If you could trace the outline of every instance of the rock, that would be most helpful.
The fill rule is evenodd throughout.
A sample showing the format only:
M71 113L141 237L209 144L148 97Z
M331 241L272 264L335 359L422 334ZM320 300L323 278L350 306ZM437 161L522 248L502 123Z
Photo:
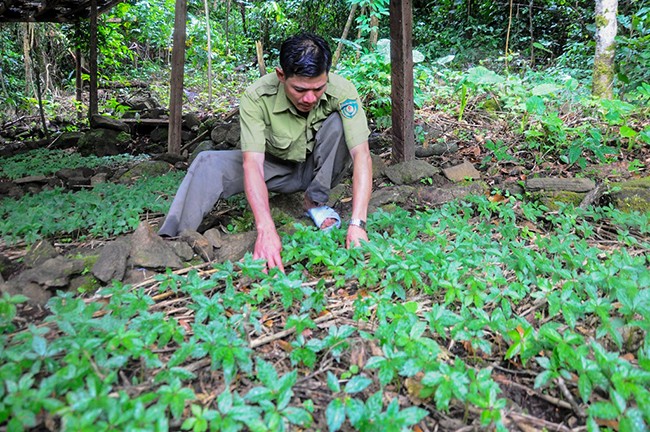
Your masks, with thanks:
M305 212L304 209L304 192L289 193L284 193L278 194L272 197L269 202L271 207L273 219L277 222L279 218L298 218L303 216Z
M19 265L12 262L9 258L4 255L0 253L0 277L6 280L15 272L16 272L19 267Z
M439 169L422 160L412 160L393 165L386 168L385 174L395 185L403 185L415 183L425 178L431 177L440 173Z
M381 151L392 146L392 140L387 136L383 134L375 133L371 133L368 140L370 150L375 151Z
M228 124L218 124L212 129L210 137L212 141L216 144L222 143L226 141L230 127Z
M160 103L154 98L150 96L146 96L142 94L134 96L130 99L123 103L128 106L135 111L147 111L155 109L160 107Z
M17 184L12 181L6 180L0 180L0 197L6 196L18 199L23 196L23 192L21 188Z
M458 199L463 198L469 195L484 195L489 189L487 185L481 182L474 182L465 186L455 186L443 188L435 187L419 187L416 192L417 200L429 206L436 206Z
M527 180L526 181L525 186L528 191L539 191L541 190L552 191L588 192L596 187L595 183L593 180L585 178L532 178Z
M63 181L67 187L73 188L83 186L87 186L91 185L91 179L94 174L94 170L84 167L78 168L65 168L60 170L55 173L55 176Z
M580 206L580 205L586 194L587 193L582 193L565 190L552 191L548 191L543 191L532 192L532 198L546 206L551 211L557 211L560 207L559 203L570 204L576 207Z
M41 175L35 175L31 176L28 176L24 177L14 180L15 185L21 185L33 183L47 183L51 178L52 177Z
M113 280L122 280L126 271L127 261L131 248L131 244L122 238L113 242L107 243L102 249L98 259L92 268L91 272L96 278L102 282L107 283Z
M382 188L374 192L371 197L368 210L370 214L386 204L403 204L407 202L416 189L412 186L403 186L398 186Z
M92 129L84 134L79 141L79 153L84 156L93 154L100 157L117 155L126 152L131 139L131 135L125 132L102 128L97 129Z
M148 178L160 176L168 173L173 169L172 165L164 161L158 160L149 160L137 164L124 173L118 178L117 182L123 184L132 184L140 178Z
M185 158L179 155L174 154L170 153L163 153L159 155L158 155L153 159L156 160L161 160L167 162L172 165L179 163L185 162Z
M203 235L210 243L214 248L220 248L222 245L223 241L222 237L221 232L219 229L215 228L211 228L203 233Z
M150 134L150 138L152 142L157 143L161 143L167 141L169 132L167 127L163 127L161 126L153 130Z
M27 252L23 260L24 264L28 267L33 268L38 266L42 264L46 261L50 259L54 258L59 255L59 254L52 244L46 240L41 240L32 246Z
M16 280L13 280L0 285L0 292L5 292L11 296L20 295L26 296L29 300L28 302L34 305L45 306L52 296L51 292L37 284L29 282L23 283Z
M90 185L93 186L107 182L109 174L108 173L100 172L102 173L98 173L91 177L90 181Z
M166 242L154 232L149 223L145 221L140 224L131 237L131 249L128 264L135 266L150 268L170 268L177 269L182 267L183 265L180 259Z
M186 242L182 241L170 241L169 244L176 255L182 260L186 262L191 261L194 257L194 251Z
M95 292L100 286L96 278L89 274L72 277L69 283L68 290L72 292L89 293Z
M204 151L209 151L214 150L214 143L211 141L207 140L200 143L194 149L189 157L189 163L191 164L198 155L200 153Z
M378 179L385 175L386 165L384 161L380 156L371 153L372 167L372 174L373 180Z
M99 115L96 114L91 116L90 120L90 124L91 128L96 129L100 128L114 130L114 131L130 133L130 127L126 123L114 118Z
M65 149L77 146L79 141L82 136L82 132L63 132L55 141L55 148Z
M241 132L240 127L238 123L233 123L228 131L225 141L230 145L233 147L237 145L238 144L240 140L240 136Z
M450 180L455 182L459 182L463 181L467 179L480 179L481 177L480 173L474 166L474 165L466 161L462 162L464 163L452 167L446 168L442 170L443 174Z
M179 236L180 240L185 242L194 250L196 254L200 256L204 261L209 262L214 260L215 256L213 248L212 243L202 235L196 231L188 229L186 229L181 232Z
M143 268L136 268L132 269L128 269L126 273L123 281L125 284L129 284L133 285L138 284L154 276L156 273L147 269Z
M192 141L196 136L194 132L182 130L181 133L181 141L184 143Z
M216 258L217 262L232 261L237 261L243 258L247 252L253 252L258 233L255 231L246 232L224 236L222 246L221 248L217 249Z
M67 286L71 276L81 274L85 267L84 261L79 259L69 259L58 255L57 257L49 259L37 267L22 272L16 279L21 282L33 282L38 284L47 288L61 288Z
M416 146L415 151L415 156L424 158L425 157L435 156L439 156L450 153L454 153L458 151L458 145L454 142L436 142L434 143L429 143L426 145Z
M641 178L612 184L612 188L610 195L614 204L619 210L627 212L637 211L642 214L646 214L650 212L650 177Z
M197 114L192 112L184 115L183 118L182 126L187 129L190 130L198 130L199 126L201 125L201 121Z

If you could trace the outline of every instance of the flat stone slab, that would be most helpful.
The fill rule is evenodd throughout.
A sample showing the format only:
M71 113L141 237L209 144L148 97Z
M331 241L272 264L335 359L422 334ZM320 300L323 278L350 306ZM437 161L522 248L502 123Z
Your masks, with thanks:
M456 182L460 182L469 179L480 179L482 174L476 169L472 163L466 161L461 164L452 167L446 168L442 170L443 174L450 180Z
M593 180L585 178L534 178L526 180L526 189L530 191L539 191L543 190L548 191L560 191L583 192L588 192L595 188L596 184Z

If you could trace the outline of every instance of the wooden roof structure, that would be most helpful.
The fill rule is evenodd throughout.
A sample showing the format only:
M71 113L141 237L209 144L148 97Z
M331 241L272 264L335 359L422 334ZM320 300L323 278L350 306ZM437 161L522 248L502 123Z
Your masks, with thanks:
M93 0L0 0L0 22L56 22L61 23L76 22L90 18ZM101 13L108 10L123 0L96 0L98 13Z

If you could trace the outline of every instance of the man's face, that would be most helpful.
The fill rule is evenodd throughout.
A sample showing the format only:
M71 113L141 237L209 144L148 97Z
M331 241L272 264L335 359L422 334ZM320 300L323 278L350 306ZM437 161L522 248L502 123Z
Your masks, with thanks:
M305 77L296 75L286 79L286 77L281 69L276 69L276 73L279 79L284 85L286 95L296 108L300 112L306 113L312 110L316 105L327 87L328 76L326 72L316 77Z

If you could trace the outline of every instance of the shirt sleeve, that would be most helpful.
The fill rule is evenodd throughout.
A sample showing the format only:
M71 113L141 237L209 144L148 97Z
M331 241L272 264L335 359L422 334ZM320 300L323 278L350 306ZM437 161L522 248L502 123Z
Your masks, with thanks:
M246 91L240 101L240 108L241 148L242 152L253 152L264 153L266 143L264 131L266 127L262 110L260 106L252 98L250 94Z
M342 120L344 133L348 149L351 149L367 141L370 133L367 123L367 118L357 91L355 87L350 83L346 92L346 97L339 102L338 109Z

